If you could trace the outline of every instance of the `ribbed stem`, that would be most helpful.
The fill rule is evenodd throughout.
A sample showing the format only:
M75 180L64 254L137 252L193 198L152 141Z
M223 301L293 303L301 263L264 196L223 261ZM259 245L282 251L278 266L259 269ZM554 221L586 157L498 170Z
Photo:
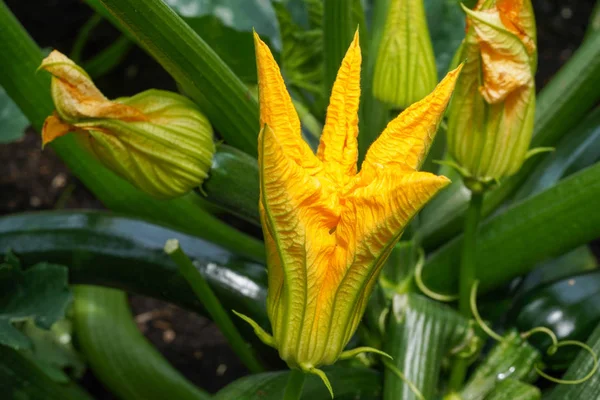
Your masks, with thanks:
M352 11L353 1L341 0L325 0L324 5L324 19L323 23L324 35L324 71L325 97L329 98L330 93L338 71L341 65L342 60L352 40L353 34L357 27L352 16Z
M483 200L483 194L472 192L468 210L466 215L459 274L459 311L467 318L471 318L472 314L470 306L470 292L476 277L476 247L477 231L481 215L481 211ZM452 369L449 384L450 389L457 392L461 387L465 379L469 361L463 358L457 358Z
M303 371L292 369L289 376L284 395L283 400L296 400L300 399L304 383L305 378L305 374Z

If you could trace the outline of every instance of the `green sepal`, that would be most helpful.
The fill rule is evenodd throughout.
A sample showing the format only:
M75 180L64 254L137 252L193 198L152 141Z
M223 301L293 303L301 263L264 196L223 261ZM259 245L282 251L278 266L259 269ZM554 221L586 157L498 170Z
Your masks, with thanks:
M257 323L249 317L243 314L239 313L234 310L231 310L234 314L249 324L253 329L257 337L265 344L276 349L276 345L273 336L269 334Z
M324 371L314 367L309 367L301 365L300 366L301 368L304 372L316 375L317 376L321 379L329 391L330 394L332 399L334 398L334 393L331 384Z
M525 160L529 159L529 158L538 154L549 152L554 152L556 148L552 147L534 147L536 148L529 149L526 154L525 156Z
M393 360L393 357L381 350L371 347L366 346L362 346L354 349L344 351L339 355L339 360L346 360L354 357L362 353L368 352L378 354Z

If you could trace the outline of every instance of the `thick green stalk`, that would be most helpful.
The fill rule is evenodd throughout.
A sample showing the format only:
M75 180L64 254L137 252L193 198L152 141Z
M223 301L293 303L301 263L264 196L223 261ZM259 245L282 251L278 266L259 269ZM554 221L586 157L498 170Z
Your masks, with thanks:
M165 68L179 84L183 91L198 104L223 137L227 143L252 155L257 155L258 119L258 106L249 90L210 47L162 0L95 0L91 3L101 2L129 33L135 38L137 42Z
M323 25L324 33L324 78L325 98L329 98L330 93L338 71L341 65L342 60L348 48L352 41L352 37L357 27L354 21L352 10L354 1L346 0L324 0L324 7Z
M460 267L459 296L459 311L467 318L471 318L470 299L470 292L476 278L476 250L477 232L479 224L483 199L483 195L480 193L471 192L471 198L465 221L464 236L462 244Z
M470 292L476 278L476 268L477 232L481 215L481 210L483 202L483 194L479 193L471 192L471 197L465 220L464 236L462 244L459 271L459 310L464 317L471 318L472 314L470 306ZM449 382L449 386L452 391L456 391L460 389L464 381L469 364L469 360L465 358L456 358L452 368Z
M93 157L82 149L71 134L52 142L52 147L77 177L109 208L115 211L125 213L169 225L220 244L227 248L258 260L264 259L264 247L262 243L228 226L199 207L199 198L193 194L167 201L156 200L138 190L105 168ZM30 121L36 130L40 130L46 117L53 112L54 107L50 94L50 76L43 72L35 72L43 58L40 48L35 43L1 0L0 3L0 66L2 70L0 77L0 83Z
M305 372L295 369L291 369L288 380L286 386L284 395L283 400L300 400L305 380Z
M249 370L254 373L263 372L264 369L246 342L233 323L233 322L202 274L196 268L192 262L182 250L177 239L169 239L165 245L165 251L178 266L180 273L187 281L196 295L200 300L213 320L227 339L232 348Z
M138 328L130 311L126 294L122 291L94 286L77 285L74 289L74 301L73 308L75 331L81 349L94 373L110 391L124 400L173 398L179 400L209 400L211 396L188 381L148 342Z

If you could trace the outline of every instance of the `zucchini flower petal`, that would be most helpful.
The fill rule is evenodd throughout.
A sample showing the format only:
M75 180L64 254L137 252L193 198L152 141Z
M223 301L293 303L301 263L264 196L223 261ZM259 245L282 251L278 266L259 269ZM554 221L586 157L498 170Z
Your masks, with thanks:
M317 366L332 364L339 358L362 318L371 291L386 258L413 216L441 189L450 182L447 178L417 171L426 155L451 96L460 68L450 73L430 95L407 109L390 123L368 152L361 171L357 171L358 149L357 145L361 55L357 33L343 60L333 87L320 144L315 155L301 137L300 124L277 65L267 46L255 35L259 90L261 129L259 140L260 199L259 206L267 251L268 287L267 308L273 331L269 343L278 349L280 356L291 367L324 376ZM357 353L351 350L344 357Z
M42 63L40 68L52 73L51 92L56 108L55 113L46 119L42 132L42 141L44 145L72 131L77 133L76 137L81 144L108 168L153 197L166 199L180 196L200 185L207 176L215 149L212 138L213 132L210 123L191 101L178 94L157 90L149 90L128 98L109 100L99 91L85 71L58 51L53 51Z
M437 82L437 73L433 49L427 24L423 0L391 0L389 3L387 17L376 61L373 82L373 95L380 100L403 109L423 98L433 90Z
M535 27L530 0L486 0L480 1L474 11L464 8L467 14L468 32L457 57L466 59L464 70L457 83L455 95L449 108L448 133L449 151L461 170L475 190L485 184L511 175L518 171L526 157L533 129L535 102L535 92L534 77L536 66Z

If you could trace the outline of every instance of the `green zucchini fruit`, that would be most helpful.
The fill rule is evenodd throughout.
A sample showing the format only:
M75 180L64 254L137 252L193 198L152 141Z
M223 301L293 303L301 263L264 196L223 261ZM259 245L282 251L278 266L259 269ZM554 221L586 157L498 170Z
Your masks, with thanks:
M181 400L208 400L212 397L206 392L196 387L171 366L168 362L144 337L133 320L126 294L122 291L94 286L76 285L74 289L74 313L75 331L79 345L94 373L110 391L123 400L167 399L171 398Z
M576 275L541 286L525 294L517 301L508 315L508 321L512 321L516 329L523 332L542 326L551 329L557 336L558 340L576 340L585 342L600 321L600 271L594 271ZM560 349L554 356L545 356L544 361L550 368L559 369L568 367L579 351L578 347L566 347ZM544 353L551 344L551 339L547 335L537 334L530 337L529 342Z
M257 159L233 147L221 144L217 146L217 150L214 155L209 175L199 190L211 204L253 224L260 226L260 220L258 208L259 198L259 177Z
M265 305L267 280L265 267L261 264L249 261L207 241L164 227L138 219L123 217L103 212L65 212L61 211L13 215L0 218L0 253L12 248L25 265L32 265L43 260L68 266L70 282L74 284L87 284L107 286L161 299L192 310L203 312L202 306L172 261L162 250L166 239L177 238L181 246L195 263L226 308L248 315L264 327L268 326Z

